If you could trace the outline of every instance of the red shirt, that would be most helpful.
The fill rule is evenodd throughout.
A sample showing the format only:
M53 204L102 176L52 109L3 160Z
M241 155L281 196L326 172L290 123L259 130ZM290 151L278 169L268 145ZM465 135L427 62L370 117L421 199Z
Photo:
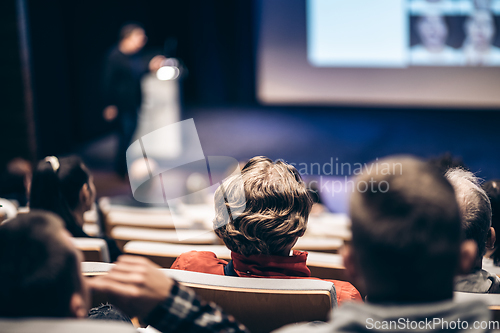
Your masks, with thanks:
M231 251L231 255L235 272L241 277L254 277L281 278L292 279L296 278L319 279L311 276L310 271L306 264L308 254L305 252L294 250L293 255L289 257L268 255L254 255L246 257ZM228 261L217 258L213 252L203 251L190 251L179 256L170 268L211 274L224 275L224 268L228 263ZM348 282L335 280L326 280L334 283L336 291L338 306L344 302L354 300L363 301L357 289Z

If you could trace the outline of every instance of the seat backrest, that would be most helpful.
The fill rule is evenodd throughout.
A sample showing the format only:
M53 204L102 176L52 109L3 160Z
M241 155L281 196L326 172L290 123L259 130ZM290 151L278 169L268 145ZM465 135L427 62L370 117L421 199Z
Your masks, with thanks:
M118 246L122 248L127 242L135 240L171 243L206 245L216 243L218 239L213 231L201 230L166 230L143 228L117 226L111 230L111 237L116 240Z
M215 253L218 258L227 260L231 260L231 252L225 245L199 245L177 244L141 241L131 241L124 245L124 253L125 253L143 256L149 259L164 268L170 268L174 261L182 254L191 251L207 251Z
M104 262L109 263L110 261L109 249L105 240L97 238L72 238L74 244L79 250L83 252L84 258L85 261L96 262Z
M331 311L337 304L336 292L333 283L319 280L299 279L268 279L233 277L178 270L162 269L164 273L178 281L183 285L193 288L202 299L216 303L228 313L231 314L239 321L249 328L251 332L269 332L284 325L304 321L327 321ZM85 276L102 274L111 268L112 264L88 263L82 263L82 270ZM101 302L106 300L99 298Z
M164 229L187 228L191 227L193 225L187 219L185 220L177 218L175 222L170 213L162 215L160 214L145 214L133 212L117 211L111 210L106 217L106 221L111 230L114 226L131 226L149 228Z
M288 324L306 321L326 321L333 307L337 305L335 288L333 283L319 280L297 279L264 279L223 276L186 271L165 269L164 272L181 283L194 289L204 300L214 302L231 314L239 321L249 328L250 332L268 332Z
M113 321L94 320L84 319L48 319L33 318L11 319L4 319L0 318L0 332L17 333L65 333L69 332L74 333L85 333L89 332L96 333L108 333L112 332L127 333L133 333L138 331L132 325L121 322Z
M131 241L124 245L124 252L130 254L144 256L164 268L170 268L174 261L182 254L191 251L206 251L213 252L220 259L231 260L231 251L224 245L202 245L172 244L155 242L141 241ZM347 281L347 278L343 264L342 257L338 254L334 254L318 252L309 252L308 255L307 265L311 271L311 276L325 279Z
M345 281L349 281L343 264L343 260L341 255L337 254L326 253L320 252L308 252L307 265L311 272L311 276L320 278L324 279Z
M329 253L338 253L338 250L344 245L344 241L342 239L333 237L300 237L297 241L293 248L293 249L305 251L313 251Z
M479 300L487 304L492 313L493 320L500 321L500 294L488 294L474 293L458 292L454 292L454 300L457 302L466 302L470 301Z
M83 275L87 277L97 276L100 275L107 274L107 272L115 265L110 263L96 262L82 262L81 265L81 270Z

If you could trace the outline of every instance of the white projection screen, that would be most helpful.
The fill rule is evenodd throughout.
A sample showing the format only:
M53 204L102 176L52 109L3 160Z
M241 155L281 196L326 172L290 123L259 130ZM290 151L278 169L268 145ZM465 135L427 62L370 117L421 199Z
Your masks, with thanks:
M258 7L257 93L261 103L269 104L354 105L498 109L500 105L500 0L274 0L260 0Z

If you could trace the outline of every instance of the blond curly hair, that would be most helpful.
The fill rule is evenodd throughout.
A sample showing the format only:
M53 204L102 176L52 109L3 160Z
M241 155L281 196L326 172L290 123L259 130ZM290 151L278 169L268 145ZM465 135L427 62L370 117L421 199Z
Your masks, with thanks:
M216 215L213 222L215 231L218 236L231 251L247 256L258 254L275 255L281 255L299 237L306 231L308 218L312 205L310 194L297 170L291 165L281 161L274 162L267 157L259 156L251 159L243 168L240 176L232 176L225 180L215 193L215 211Z

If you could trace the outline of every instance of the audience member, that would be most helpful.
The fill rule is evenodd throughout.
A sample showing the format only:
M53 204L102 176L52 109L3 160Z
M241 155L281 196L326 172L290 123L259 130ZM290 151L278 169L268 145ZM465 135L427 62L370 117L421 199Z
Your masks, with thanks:
M448 171L445 176L450 182L454 188L462 219L462 228L465 235L465 239L472 240L477 244L478 249L476 258L470 271L460 272L463 274L456 277L455 290L464 292L487 293L500 293L500 279L497 275L482 269L482 260L487 248L493 248L496 238L495 231L491 226L491 209L490 202L486 193L481 187L479 179L472 173L459 168L455 168Z
M488 196L490 201L492 212L492 223L491 225L495 232L495 236L500 230L500 180L492 180L487 182L483 184L483 188ZM495 246L490 256L493 260L495 265L500 265L500 251L498 246Z
M356 181L356 190L351 196L350 211L352 223L352 245L346 247L344 253L344 264L351 276L366 288L367 294L367 303L349 303L334 311L330 322L296 325L281 329L280 333L305 332L364 332L372 330L397 331L412 331L408 323L431 322L424 329L419 326L419 330L438 331L452 329L445 327L451 322L466 322L470 329L475 321L488 321L490 317L488 307L480 302L453 303L453 280L457 269L465 270L472 265L476 252L476 244L470 240L462 242L460 214L453 188L440 172L429 164L411 157L395 157L379 160L378 163L400 163L403 171L394 174L378 173L375 168L366 168ZM376 186L370 188L370 182Z
M96 190L93 182L93 178L89 171L80 158L75 156L67 157L59 159L53 156L50 156L41 161L34 172L30 196L30 209L41 209L53 212L59 215L63 220L67 229L73 237L91 237L83 231L84 218L84 213L92 208L96 198ZM113 239L104 238L108 245L111 259L114 261L121 253Z
M32 167L29 161L22 158L15 158L9 162L0 177L0 197L13 201L17 205L23 207L27 205L32 175Z
M47 212L33 211L19 216L0 226L0 284L5 287L0 289L0 328L3 320L17 318L27 319L32 318L86 318L90 299L89 287L109 295L118 307L131 317L138 317L162 332L245 332L245 328L235 322L233 318L224 314L219 307L199 301L193 292L169 278L147 259L133 256L122 256L106 276L89 279L84 279L81 274L80 266L82 255L73 245L61 219L57 215ZM116 325L114 332L129 332L128 325Z
M215 192L216 214L213 224L217 235L231 251L231 261L219 259L214 253L206 251L193 251L182 254L170 268L223 275L246 277L291 278L312 278L307 263L307 252L292 250L299 237L303 236L307 227L307 223L313 201L298 172L293 166L280 161L275 162L265 157L254 157L242 168L241 177L234 176L225 181ZM347 300L361 300L360 294L350 283L334 280L339 305ZM244 204L246 209L234 219L226 213ZM244 190L245 197L231 196L239 189Z

